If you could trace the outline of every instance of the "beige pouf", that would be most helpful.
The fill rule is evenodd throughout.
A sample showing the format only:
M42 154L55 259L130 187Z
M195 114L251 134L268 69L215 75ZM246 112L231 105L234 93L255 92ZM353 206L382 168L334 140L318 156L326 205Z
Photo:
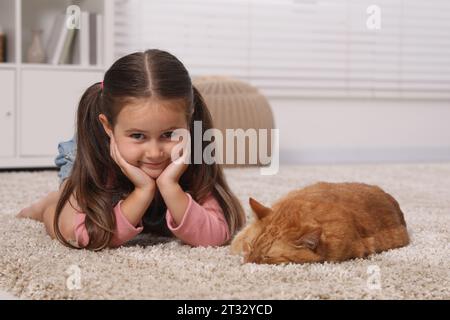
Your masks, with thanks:
M270 157L272 153L271 131L274 127L274 123L273 114L267 98L260 93L258 89L249 84L239 80L223 76L204 76L193 79L194 86L200 91L212 115L214 127L220 130L223 136L223 164L228 167L235 166L268 165L267 161L260 157L259 152L261 145L263 153ZM255 161L251 161L250 156L250 151L249 138L245 138L245 160L243 164L238 163L237 157L238 139L234 138L234 159L233 164L227 163L226 151L227 139L225 129L239 129L240 127L244 131L251 129L256 129L256 138L252 141L257 141L256 146L252 149L256 151ZM267 143L262 145L263 142L259 140L259 129L267 129ZM219 146L217 149L220 152Z

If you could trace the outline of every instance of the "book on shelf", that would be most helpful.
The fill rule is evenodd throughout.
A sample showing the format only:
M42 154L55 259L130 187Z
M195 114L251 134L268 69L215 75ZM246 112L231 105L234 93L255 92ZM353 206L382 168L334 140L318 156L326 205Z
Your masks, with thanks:
M59 58L59 64L70 64L71 62L71 53L74 51L72 50L73 44L73 40L75 35L77 31L77 29L67 29L65 40Z
M53 24L48 42L46 48L46 52L48 60L48 63L55 65L58 64L60 55L63 47L67 30L65 27L66 20L65 18L65 14L58 14L55 18Z
M102 51L103 45L102 47L103 21L103 16L99 14L90 13L89 18L89 60L91 65L102 65L103 63L101 58L103 53Z
M89 12L82 11L80 15L80 27L77 40L75 44L74 51L74 56L73 63L78 65L85 66L89 66L89 27L90 29L89 20Z
M66 23L67 19L65 14L58 14L55 18L49 39L46 51L47 51L48 63L55 65L60 64L72 64L84 66L95 65L103 65L103 16L99 14L82 11L80 15L80 29L73 29L67 28Z

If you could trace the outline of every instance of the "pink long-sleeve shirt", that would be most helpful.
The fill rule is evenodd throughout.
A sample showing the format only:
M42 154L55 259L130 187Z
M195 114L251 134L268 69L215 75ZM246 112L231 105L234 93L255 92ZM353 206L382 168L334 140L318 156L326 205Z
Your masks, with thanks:
M169 209L166 212L166 222L168 227L175 236L187 244L194 246L218 246L223 244L229 240L230 236L228 225L224 217L222 209L217 201L211 193L207 197L202 205L193 200L191 195L186 193L189 199L188 205L180 224L177 226ZM143 230L142 221L136 226L133 226L126 218L123 214L121 207L122 200L121 199L113 209L113 212L116 218L116 226L115 231L109 246L115 247L119 246L134 238ZM75 236L77 244L81 247L88 245L89 237L85 225L86 214L78 212L75 218Z

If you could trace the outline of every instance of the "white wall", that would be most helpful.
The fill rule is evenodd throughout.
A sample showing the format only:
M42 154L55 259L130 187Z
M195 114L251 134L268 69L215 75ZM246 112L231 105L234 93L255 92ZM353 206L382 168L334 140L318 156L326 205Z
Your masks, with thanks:
M117 15L133 23L116 25L116 56L135 48L163 48L180 57L192 76L211 75L226 75L249 82L259 88L269 99L273 108L276 124L280 131L280 160L285 163L344 162L450 161L450 20L446 14L450 9L450 3L446 0L428 2L421 0L379 0L381 28L376 31L367 27L367 9L373 2L369 0L347 1L322 0L314 1L241 0L235 1L132 0L125 2L118 0Z
M369 100L325 100L321 99L297 100L284 99L280 100L271 99L270 102L273 109L276 125L280 130L280 162L285 163L310 163L314 162L323 163L359 162L450 161L450 101L437 101Z

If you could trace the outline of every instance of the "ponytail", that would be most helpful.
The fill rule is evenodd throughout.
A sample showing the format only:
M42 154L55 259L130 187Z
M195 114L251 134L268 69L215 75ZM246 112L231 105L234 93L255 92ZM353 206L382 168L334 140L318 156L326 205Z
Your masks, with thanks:
M230 189L223 173L222 165L215 163L208 165L204 163L200 164L194 164L193 158L194 152L191 152L191 163L190 167L194 169L187 171L185 180L190 180L189 182L194 199L201 203L211 191L223 210L224 215L230 230L230 234L234 235L238 230L242 228L246 220L244 211L240 202ZM190 125L191 125L190 135L194 138L194 121L201 121L202 125L202 138L205 131L213 127L213 120L205 102L201 94L195 86L192 86L193 90L193 112ZM210 142L202 139L202 152ZM191 142L191 150L194 150L194 140L192 137Z
M86 214L85 224L89 238L86 248L94 250L100 250L106 247L112 238L115 225L115 217L109 213L114 209L111 202L111 190L106 189L107 175L112 170L109 152L108 137L97 117L102 111L102 98L103 90L100 82L91 86L85 91L79 103L77 114L77 130L76 134L77 152L71 175L67 178L67 182L63 188L56 209L54 223L56 238L69 247L74 247L63 238L58 227L58 221L65 203L70 199L72 194L75 198L79 208Z

